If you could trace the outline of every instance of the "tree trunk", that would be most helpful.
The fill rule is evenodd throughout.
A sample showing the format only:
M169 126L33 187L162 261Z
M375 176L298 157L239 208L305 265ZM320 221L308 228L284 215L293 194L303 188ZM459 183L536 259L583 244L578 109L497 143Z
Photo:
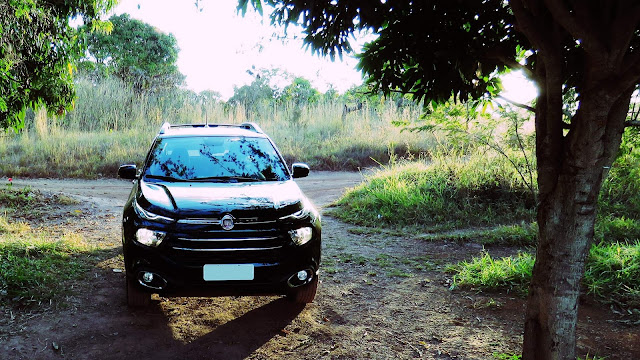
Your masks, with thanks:
M603 181L619 147L631 93L623 95L616 99L599 91L582 94L579 110L571 121L571 130L564 136L556 129L550 129L549 124L562 124L558 120L558 87L554 86L552 74L544 73L545 85L540 94L536 115L539 197L537 220L539 228L539 236L534 269L528 296L523 349L523 359L575 359L576 332L580 286L584 272L585 262L593 237L598 195Z
M578 174L561 174L553 195L538 207L539 240L532 280L530 287L525 325L525 338L523 350L523 359L575 359L575 346L578 302L581 280L584 273L585 258L593 237L597 191L593 190L600 187L600 176L594 171L585 171Z

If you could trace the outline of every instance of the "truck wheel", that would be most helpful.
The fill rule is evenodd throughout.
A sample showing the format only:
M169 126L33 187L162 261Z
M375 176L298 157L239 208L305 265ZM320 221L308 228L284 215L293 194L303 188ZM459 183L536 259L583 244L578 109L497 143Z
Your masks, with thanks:
M297 303L303 303L305 304L313 302L317 291L318 283L318 276L316 275L309 284L303 286L299 288L294 290L293 292L289 294L287 298L291 301Z
M136 308L147 307L150 303L151 298L151 294L143 291L136 287L133 281L127 275L126 280L127 286L126 290L127 298L127 303L129 307Z

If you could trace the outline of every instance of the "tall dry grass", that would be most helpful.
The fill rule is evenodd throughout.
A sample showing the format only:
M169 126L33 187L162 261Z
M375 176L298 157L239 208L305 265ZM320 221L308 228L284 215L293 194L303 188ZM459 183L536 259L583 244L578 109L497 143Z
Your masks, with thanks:
M140 94L116 79L95 82L88 78L79 78L76 85L77 93L74 110L63 117L51 117L42 109L28 115L24 129L17 134L6 133L0 137L0 176L43 177L69 177L90 178L115 176L118 165L125 163L141 163L153 137L164 122L179 123L241 123L247 121L256 122L272 137L287 160L306 162L315 170L353 170L388 162L390 157L417 157L433 148L438 140L431 134L405 132L393 125L393 121L418 119L422 108L414 105L398 107L392 102L365 103L361 110L350 112L343 120L343 101L325 102L301 107L290 104L262 104L255 112L248 112L241 106L203 98L189 91L179 90L162 94Z

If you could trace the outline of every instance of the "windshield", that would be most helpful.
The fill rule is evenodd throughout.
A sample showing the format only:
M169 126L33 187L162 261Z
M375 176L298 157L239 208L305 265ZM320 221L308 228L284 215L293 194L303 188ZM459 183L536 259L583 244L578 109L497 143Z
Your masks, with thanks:
M229 181L233 182L252 181L282 181L288 179L288 173L278 154L269 140L265 138L204 136L202 137L184 137L162 138L157 141L151 151L144 173L146 178L170 181Z

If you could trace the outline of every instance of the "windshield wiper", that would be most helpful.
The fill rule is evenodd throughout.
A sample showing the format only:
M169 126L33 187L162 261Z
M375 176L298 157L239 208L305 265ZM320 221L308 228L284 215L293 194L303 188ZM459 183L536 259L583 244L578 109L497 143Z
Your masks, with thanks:
M180 179L168 176L158 175L154 175L146 174L145 177L153 179L156 179L169 182L183 182L187 180L181 179Z
M210 177L201 177L190 179L188 180L191 181L206 182L210 181L217 182L251 182L264 181L256 178L249 177L235 176L212 176Z

